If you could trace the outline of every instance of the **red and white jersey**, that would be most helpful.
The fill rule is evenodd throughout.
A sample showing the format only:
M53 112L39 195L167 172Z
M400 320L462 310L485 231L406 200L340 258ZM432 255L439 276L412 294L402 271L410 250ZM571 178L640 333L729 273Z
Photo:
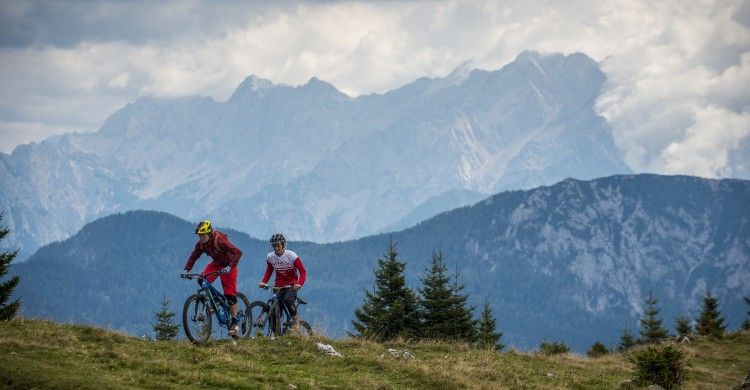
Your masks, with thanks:
M282 286L298 284L303 285L306 278L306 271L300 259L295 252L286 249L280 257L273 251L268 254L266 259L267 263L267 269L261 282L267 283L271 276L272 272L276 271L276 277L274 285L278 287Z

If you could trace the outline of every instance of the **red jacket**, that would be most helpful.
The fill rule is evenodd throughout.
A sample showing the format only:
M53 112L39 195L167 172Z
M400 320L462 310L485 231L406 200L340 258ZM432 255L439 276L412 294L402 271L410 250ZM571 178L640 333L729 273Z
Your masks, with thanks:
M204 253L208 254L214 261L223 267L230 265L235 268L242 255L242 251L232 244L224 233L216 230L211 234L208 242L203 244L198 240L193 251L187 261L185 265L184 269L189 271L200 256Z

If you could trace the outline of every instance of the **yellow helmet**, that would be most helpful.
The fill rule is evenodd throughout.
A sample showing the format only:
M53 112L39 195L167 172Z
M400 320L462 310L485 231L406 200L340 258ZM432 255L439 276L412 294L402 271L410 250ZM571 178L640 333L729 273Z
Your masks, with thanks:
M200 222L197 226L195 230L195 234L209 234L213 231L212 227L211 222L210 220L205 220Z

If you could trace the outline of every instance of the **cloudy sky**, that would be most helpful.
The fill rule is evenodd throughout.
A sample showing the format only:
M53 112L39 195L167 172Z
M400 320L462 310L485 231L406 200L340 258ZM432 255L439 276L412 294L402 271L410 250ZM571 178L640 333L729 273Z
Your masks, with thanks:
M291 2L243 1L29 1L1 0L0 5L0 152L10 153L15 146L66 132L96 131L111 113L140 96L206 95L223 102L243 79L251 74L287 85L302 85L314 76L329 82L348 95L386 92L421 77L442 77L467 60L480 69L497 70L525 50L565 53L583 52L598 62L609 79L596 107L611 123L617 144L634 171L719 177L750 177L750 0L496 1L306 1Z

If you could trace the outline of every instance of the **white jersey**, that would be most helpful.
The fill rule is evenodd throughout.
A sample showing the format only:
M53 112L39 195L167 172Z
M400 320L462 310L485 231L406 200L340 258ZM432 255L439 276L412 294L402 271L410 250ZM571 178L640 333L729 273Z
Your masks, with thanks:
M282 273L287 272L294 269L294 262L299 256L294 252L289 250L285 250L281 256L276 255L275 251L270 252L267 256L267 262L273 266L274 270L278 273Z
M283 254L279 256L273 251L267 255L267 269L262 281L265 284L270 278L272 272L276 272L275 286L279 287L283 286L296 284L303 285L306 277L306 271L299 258L295 252L286 249Z

